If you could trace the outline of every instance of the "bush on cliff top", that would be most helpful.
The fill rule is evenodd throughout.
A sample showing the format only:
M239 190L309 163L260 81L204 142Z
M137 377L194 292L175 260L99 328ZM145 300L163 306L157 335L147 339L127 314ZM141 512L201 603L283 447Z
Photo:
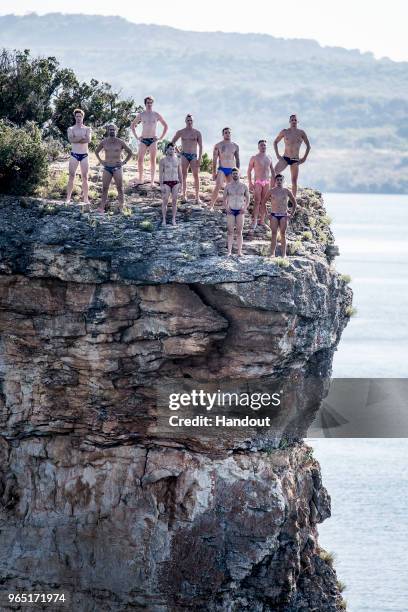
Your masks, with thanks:
M48 157L46 149L41 140L41 132L37 126L31 122L20 128L10 124L4 120L0 120L0 193L15 195L30 195L46 180L48 168Z

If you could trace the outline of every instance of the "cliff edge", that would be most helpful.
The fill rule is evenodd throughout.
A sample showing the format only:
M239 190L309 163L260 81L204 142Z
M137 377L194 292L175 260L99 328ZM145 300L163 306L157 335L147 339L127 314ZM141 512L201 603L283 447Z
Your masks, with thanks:
M26 198L1 198L2 231L0 238L0 402L1 416L0 521L3 538L0 591L60 590L70 593L73 610L148 610L159 612L178 610L333 611L344 609L334 572L318 545L316 525L330 515L330 501L321 481L319 465L299 436L289 435L300 414L306 423L311 421L326 390L334 351L348 319L352 293L332 265L336 249L320 193L304 189L300 195L298 212L288 234L290 255L287 261L268 258L266 237L246 237L245 258L225 257L225 215L186 204L180 207L178 228L159 226L159 201L153 197L126 209L125 215L98 217L80 212L77 206ZM184 429L176 433L159 425L158 397L166 386L238 384L256 389L276 379L283 380L288 393L296 382L298 401L289 400L272 431L223 429L215 435ZM306 393L311 378L314 382L312 395Z

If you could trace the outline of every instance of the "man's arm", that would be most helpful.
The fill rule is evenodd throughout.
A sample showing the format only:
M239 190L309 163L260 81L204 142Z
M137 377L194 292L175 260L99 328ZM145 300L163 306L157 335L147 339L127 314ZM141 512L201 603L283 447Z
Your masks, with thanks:
M227 185L224 190L223 195L223 205L225 209L229 212L228 199L228 185Z
M74 138L73 130L71 125L67 130L67 135L68 139L71 144L75 142L76 142Z
M161 136L157 139L155 140L163 140L168 130L168 126L166 122L161 115L157 113L157 119L163 126L163 131Z
M163 190L163 184L164 166L164 158L162 158L159 163L159 180L160 186Z
M133 134L137 140L140 140L140 137L137 135L136 130L137 125L141 122L141 113L137 114L135 118L131 123L131 130Z
M182 174L181 163L179 159L178 166L178 172L179 188L180 190L182 183Z
M240 168L240 162L239 147L240 146L236 145L236 149L234 155L236 162L236 167L239 168Z
M219 152L218 145L215 145L213 151L212 169L213 173L213 180L217 179L216 178L217 170L217 161L219 154Z
M104 161L101 159L99 154L103 149L103 140L97 147L95 151L95 155L97 158L100 164L104 165Z
M271 160L269 168L270 170L271 175L270 178L270 189L272 189L274 187L275 183L275 179L276 177L274 167L272 160Z
M85 128L86 132L84 137L77 140L78 143L85 144L89 144L91 140L91 128L89 127L87 127Z
M266 204L269 199L271 195L272 187L267 191L267 192L265 196L264 196L261 204L266 206Z
M254 168L254 157L251 157L249 163L247 172L247 176L248 180L249 188L252 190L254 186L252 180L252 172Z
M290 217L293 218L297 205L296 200L291 190L287 189L286 188L286 192L289 200L292 204L293 206L292 210L290 214Z
M130 147L122 140L121 142L122 144L122 148L126 153L126 158L121 162L122 166L128 163L131 158L133 154L133 153Z
M199 164L201 164L202 154L203 143L202 142L202 135L200 131L198 131L197 139L198 145L199 150L198 159Z
M306 160L309 154L311 147L309 140L305 132L303 131L302 130L302 134L303 142L304 142L306 146L306 150L304 155L303 156L299 161L299 163L304 163Z
M179 139L181 135L181 130L178 130L171 141L174 146Z
M274 148L277 159L282 159L282 157L279 152L278 145L278 144L284 137L284 130L281 130L281 131L275 139L273 144L274 146Z
M245 198L245 203L244 210L246 211L248 209L250 200L250 196L248 186L245 186L245 190L244 194Z

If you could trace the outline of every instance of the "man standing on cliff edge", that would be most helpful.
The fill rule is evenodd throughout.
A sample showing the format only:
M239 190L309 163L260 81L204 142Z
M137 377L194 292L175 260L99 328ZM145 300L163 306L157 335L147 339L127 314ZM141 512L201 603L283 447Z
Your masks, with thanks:
M270 190L274 187L275 179L275 174L272 159L266 154L267 144L265 139L258 140L258 154L252 156L249 163L247 172L249 187L250 191L254 191L254 199L253 220L252 229L255 230L258 222L258 214L260 217L260 225L265 226L266 208L266 200ZM253 182L253 172L255 177Z
M289 218L293 218L296 207L296 199L290 190L283 187L284 178L282 174L277 174L275 180L276 186L270 190L269 196L271 201L270 226L271 230L271 256L274 257L277 243L277 234L279 229L281 244L281 254L284 259L286 256L286 231ZM288 204L289 200L293 206L292 212L288 213Z
M123 173L122 168L130 159L132 155L132 151L128 145L121 139L117 137L117 126L112 123L107 125L106 137L101 142L95 150L95 154L99 162L104 167L102 181L102 195L100 207L96 211L100 213L104 214L108 196L109 187L113 178L118 192L119 208L122 212L124 204L123 179ZM101 160L100 153L104 150L105 160ZM126 156L122 161L122 153L125 152Z
M279 175L289 164L291 173L292 185L292 192L295 198L297 194L297 183L299 171L299 165L305 162L309 154L311 147L310 143L306 134L303 130L298 129L297 124L298 123L296 114L292 114L289 119L290 128L282 130L274 140L274 148L278 161L275 167L275 173ZM285 145L284 155L282 157L279 152L278 144L283 138ZM303 141L306 146L306 150L303 156L300 158L300 148Z
M235 143L231 141L231 130L229 127L225 127L222 131L223 139L214 146L213 155L213 178L216 182L211 198L210 207L213 210L217 199L219 191L226 183L230 183L232 179L232 171L234 167L240 168L239 146ZM217 160L219 164L217 169Z
M199 197L199 189L200 185L199 178L199 172L202 154L202 137L201 132L193 127L193 116L189 113L185 119L186 127L177 131L171 142L175 145L177 141L181 138L182 149L181 152L181 162L183 182L182 187L182 202L186 202L187 184L187 175L190 166L194 179L195 193L195 200L196 204L201 204Z
M89 204L88 195L88 173L89 169L88 152L88 146L91 140L91 128L84 125L84 111L78 108L73 111L75 119L75 125L68 128L67 134L68 139L72 146L69 163L69 177L67 189L66 203L70 202L72 194L76 172L78 165L80 165L82 184L83 203Z
M232 249L234 237L234 232L236 232L237 246L238 256L242 256L243 232L245 213L249 205L249 192L248 188L240 179L238 168L234 167L231 173L232 181L225 186L223 197L223 201L227 214L227 238L228 256L232 256Z
M157 112L153 111L154 100L152 96L147 96L144 100L145 110L137 114L131 125L131 129L137 141L139 141L138 156L138 171L139 177L138 184L144 183L144 160L147 150L149 150L151 171L151 177L150 182L152 187L154 185L156 168L157 142L163 139L168 129L168 125L161 115ZM157 122L162 123L163 129L160 137L156 136ZM142 132L141 136L137 136L136 129L139 123L142 123Z

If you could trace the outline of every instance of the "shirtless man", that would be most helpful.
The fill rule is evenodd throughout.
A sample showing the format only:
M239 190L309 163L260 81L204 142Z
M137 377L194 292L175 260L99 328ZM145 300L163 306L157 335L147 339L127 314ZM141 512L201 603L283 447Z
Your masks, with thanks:
M240 168L239 147L236 143L231 141L231 131L229 127L226 127L222 130L223 140L214 146L213 155L213 178L216 182L211 199L210 208L214 209L220 188L231 182L232 178L231 174L234 167ZM217 168L217 160L219 160L218 170Z
M84 112L80 109L75 109L73 113L75 118L75 125L68 128L68 139L72 146L69 164L69 177L67 189L66 203L70 202L72 194L76 172L79 163L80 165L82 184L83 203L89 204L88 193L89 189L88 182L88 173L89 169L88 154L88 146L91 139L91 128L84 125Z
M186 127L177 131L171 142L174 144L181 138L182 149L181 152L181 163L183 180L182 187L182 202L186 202L187 180L188 169L191 167L194 179L195 191L195 198L196 204L201 204L199 197L199 172L202 154L202 137L201 132L193 128L193 118L191 114L188 114L185 119Z
M103 214L107 203L109 187L113 178L116 185L118 193L119 207L122 211L124 203L123 182L123 173L122 168L130 159L132 155L132 151L128 145L121 139L116 136L117 128L113 123L107 125L107 136L101 142L95 150L95 154L98 160L104 167L102 181L102 192L101 205L96 211ZM104 149L105 159L101 160L100 154ZM122 161L122 152L126 152L126 157Z
M170 195L172 196L172 225L176 226L177 197L182 183L182 172L179 158L175 154L175 146L170 142L166 145L165 156L160 160L159 167L160 186L162 193L162 222L163 226L166 226L166 216L168 203Z
M247 186L240 181L239 172L238 168L234 167L231 174L233 180L228 183L224 190L223 199L224 206L227 212L227 238L228 256L232 256L232 249L234 237L234 230L236 230L237 245L238 251L238 256L242 256L243 229L245 213L249 205L249 191Z
M276 174L275 185L270 191L269 195L271 202L270 225L272 234L271 237L271 256L274 257L275 255L277 240L277 233L279 228L281 244L282 257L286 257L286 232L288 219L293 217L296 207L296 199L293 194L289 189L283 187L284 178L282 174ZM288 201L290 201L293 206L292 212L288 213Z
M299 170L299 165L305 162L310 152L311 146L307 136L305 132L297 128L297 116L293 113L289 119L289 123L290 127L281 131L274 141L274 148L278 161L275 167L275 174L282 172L289 164L291 173L293 195L296 197L297 191L297 182ZM284 155L281 156L278 149L278 143L284 138L285 148ZM300 148L303 141L306 146L305 154L300 158Z
M250 191L254 191L254 198L253 221L252 229L256 230L258 219L258 215L260 212L260 224L265 225L266 209L266 200L269 194L269 190L273 188L275 181L275 174L272 159L266 153L267 144L265 140L259 140L258 145L258 154L252 157L249 162L247 174ZM255 176L255 181L253 182L252 177L253 171Z
M151 186L154 186L156 167L157 142L163 139L168 130L168 126L166 122L160 114L152 110L154 101L153 96L147 96L144 100L145 110L137 115L131 124L131 129L135 137L139 141L138 158L138 167L139 179L138 184L142 184L144 177L144 160L147 150L149 150L151 171ZM162 123L163 131L159 138L156 136L157 122ZM142 123L142 133L140 137L136 134L136 128L139 123Z

